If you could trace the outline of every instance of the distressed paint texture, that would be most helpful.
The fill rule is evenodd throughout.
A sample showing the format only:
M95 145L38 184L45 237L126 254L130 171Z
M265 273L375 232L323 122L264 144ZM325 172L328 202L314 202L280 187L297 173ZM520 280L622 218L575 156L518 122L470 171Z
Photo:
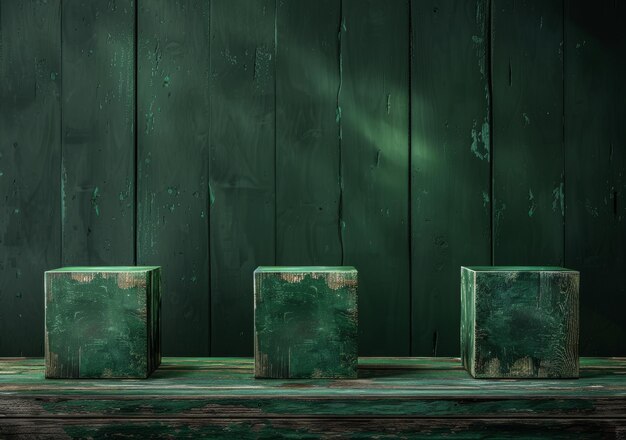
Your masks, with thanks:
M62 265L89 265L134 264L135 252L135 55L135 1L121 0L115 2L70 0L62 0L62 59L61 68L62 118L61 122L62 148L61 179L61 209Z
M351 267L322 268L306 267L283 268L261 267L254 272L255 325L255 376L259 378L355 378L357 374L358 345L357 340L358 316L357 311L357 270Z
M251 354L253 350L253 305L251 278L256 266L275 264L275 60L275 0L230 0L211 2L211 96L209 170L213 199L210 210L211 322L211 355L216 356Z
M202 356L210 354L210 301L209 230L210 189L208 180L210 111L209 100L209 0L153 0L140 2L138 10L138 69L137 198L137 263L144 265L159 265L163 267L164 288L169 294L164 297L163 322L164 333L163 344L164 350L171 355L193 355Z
M493 265L562 265L564 248L564 210L563 187L564 183L563 92L563 0L501 0L492 2L493 18L492 46L493 98L493 210Z
M626 266L626 123L626 61L626 33L623 28L626 17L626 1L598 2L590 5L583 1L566 2L565 57L565 181L565 264L581 272L581 353L611 355L626 353L626 320L623 313L626 301L626 284L623 279Z
M476 378L576 378L579 374L578 345L579 324L578 311L579 272L559 268L543 267L463 267L461 290L462 312L461 335L462 357L465 368Z
M45 270L60 265L61 242L59 233L61 226L60 184L61 118L61 66L60 1L12 1L0 0L0 356L41 356L44 347L43 291L40 274Z
M460 265L491 264L490 215L490 157L489 128L491 97L489 86L490 73L488 55L490 12L488 0L464 2L445 0L436 3L411 1L411 100L410 191L411 307L411 354L421 356L458 355L460 302L458 296L459 270ZM385 279L384 274L376 273L379 279Z
M168 294L164 299L164 350L171 355L253 355L253 305L250 278L256 265L297 264L355 265L361 272L359 347L363 355L457 355L459 351L459 266L489 264L559 264L581 271L581 354L617 355L624 354L626 287L621 275L626 264L626 123L625 2L615 1L468 0L409 1L405 0L116 0L0 0L0 355L43 355L43 287L37 274L64 264L161 264Z
M359 340L360 354L364 356L392 354L407 356L410 352L410 298L408 294L410 289L409 208L407 201L409 189L409 100L408 91L409 73L408 2L401 0L344 0L342 4L341 37L342 80L338 101L341 111L341 181L342 189L341 230L344 253L344 264L358 266L360 279L359 298Z
M78 267L46 271L45 276L46 304L46 378L146 378L157 368L161 361L160 340L160 267L103 267L99 268Z
M546 380L533 383L521 380L478 381L468 377L457 358L434 358L360 358L359 363L359 380L261 380L253 378L254 362L249 358L167 358L149 381L116 380L98 381L44 380L42 359L0 359L0 413L4 416L0 424L0 437L71 438L228 438L249 439L286 437L296 439L338 438L475 439L490 438L619 439L626 426L623 415L626 411L626 358L582 358L580 380Z
M337 99L341 84L339 31L341 23L340 2L333 0L282 0L277 3L276 18L276 150L276 265L343 265L341 175L341 144L340 140L341 114Z

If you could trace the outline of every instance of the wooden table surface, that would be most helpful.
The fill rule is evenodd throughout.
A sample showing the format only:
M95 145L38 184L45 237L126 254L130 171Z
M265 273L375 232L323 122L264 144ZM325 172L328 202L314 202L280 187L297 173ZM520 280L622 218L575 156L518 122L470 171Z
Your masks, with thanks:
M626 358L581 358L581 379L575 380L478 380L470 378L456 358L360 358L359 379L352 380L254 380L253 360L248 358L167 358L149 380L45 380L42 359L0 359L0 438L145 438L274 438L282 435L292 438L507 438L570 438L577 433L585 438L626 438Z

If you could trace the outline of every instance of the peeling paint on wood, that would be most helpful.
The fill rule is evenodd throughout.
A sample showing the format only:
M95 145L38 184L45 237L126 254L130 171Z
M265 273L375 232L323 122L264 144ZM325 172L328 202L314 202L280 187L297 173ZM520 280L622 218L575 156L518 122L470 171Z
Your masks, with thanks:
M44 321L42 304L44 296L40 275L44 270L61 265L61 236L61 183L60 179L61 135L61 79L56 72L61 72L61 9L59 0L39 1L34 0L14 1L2 0L0 6L0 356L41 356L43 352Z
M579 272L560 268L542 267L486 267L462 267L461 304L462 309L461 334L462 357L465 368L476 378L575 378L579 376L578 342L579 325L578 306Z
M357 271L351 267L295 267L291 268L269 267L259 267L254 274L255 322L255 376L259 378L356 378L357 369Z
M458 358L360 358L359 363L359 380L264 380L254 379L254 361L249 358L167 358L149 381L131 380L44 380L42 359L0 359L0 436L39 435L75 437L174 438L254 438L287 435L293 438L345 438L348 432L359 438L527 438L570 438L577 435L586 438L614 438L625 429L626 395L626 358L581 358L581 379L530 381L526 380L480 381L468 377Z
M157 368L161 361L160 340L160 267L78 267L53 270L45 272L46 310L46 378L146 378Z
M493 258L492 265L534 265L538 264L563 265L564 229L563 171L565 151L563 141L563 61L561 52L563 35L563 0L546 1L532 0L521 2L514 0L492 2L493 19L492 40L493 104L493 132L494 158L492 174L494 211ZM533 199L529 204L529 187L532 187ZM542 27L536 25L541 20Z
M62 112L62 195L63 201L62 220L62 265L134 264L135 244L135 213L134 198L119 201L120 192L128 191L134 194L135 156L135 44L134 40L135 0L119 0L115 2L86 2L78 0L63 0L61 26L62 56L61 74Z
M460 302L458 297L459 269L462 264L491 264L491 197L489 125L491 103L489 53L491 11L488 0L466 2L443 0L435 7L429 2L411 1L411 62L410 81L411 103L410 187L411 297L411 351L413 355L457 355L459 351L459 324Z
M137 44L138 88L137 101L138 115L151 114L149 123L140 126L137 137L137 264L162 266L165 291L163 313L163 349L171 355L210 355L210 332L209 207L212 202L209 183L209 130L211 118L209 96L210 71L209 52L210 30L209 1L186 1L152 0L140 4L138 10Z

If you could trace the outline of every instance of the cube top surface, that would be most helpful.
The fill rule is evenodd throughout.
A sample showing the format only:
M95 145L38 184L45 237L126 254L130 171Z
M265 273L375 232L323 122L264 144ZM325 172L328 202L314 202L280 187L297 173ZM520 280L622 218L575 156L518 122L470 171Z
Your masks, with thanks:
M141 272L145 272L153 270L160 269L160 266L78 266L76 267L65 267L46 271L46 273L54 273L77 272Z
M462 266L462 269L464 269L476 272L578 272L566 268L550 266Z
M322 272L358 272L353 266L259 266L255 271L255 273L299 273Z

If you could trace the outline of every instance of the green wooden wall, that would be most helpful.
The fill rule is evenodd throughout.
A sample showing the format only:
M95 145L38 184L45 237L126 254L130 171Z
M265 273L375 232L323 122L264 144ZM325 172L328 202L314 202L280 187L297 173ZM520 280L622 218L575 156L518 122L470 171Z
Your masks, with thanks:
M0 0L0 356L43 355L43 270L65 265L163 265L163 340L164 355L252 355L252 272L257 265L354 265L360 270L359 339L361 355L459 355L460 265L562 265L581 271L581 353L585 355L623 355L626 351L626 289L622 275L626 262L626 32L626 5L621 1L546 0Z

